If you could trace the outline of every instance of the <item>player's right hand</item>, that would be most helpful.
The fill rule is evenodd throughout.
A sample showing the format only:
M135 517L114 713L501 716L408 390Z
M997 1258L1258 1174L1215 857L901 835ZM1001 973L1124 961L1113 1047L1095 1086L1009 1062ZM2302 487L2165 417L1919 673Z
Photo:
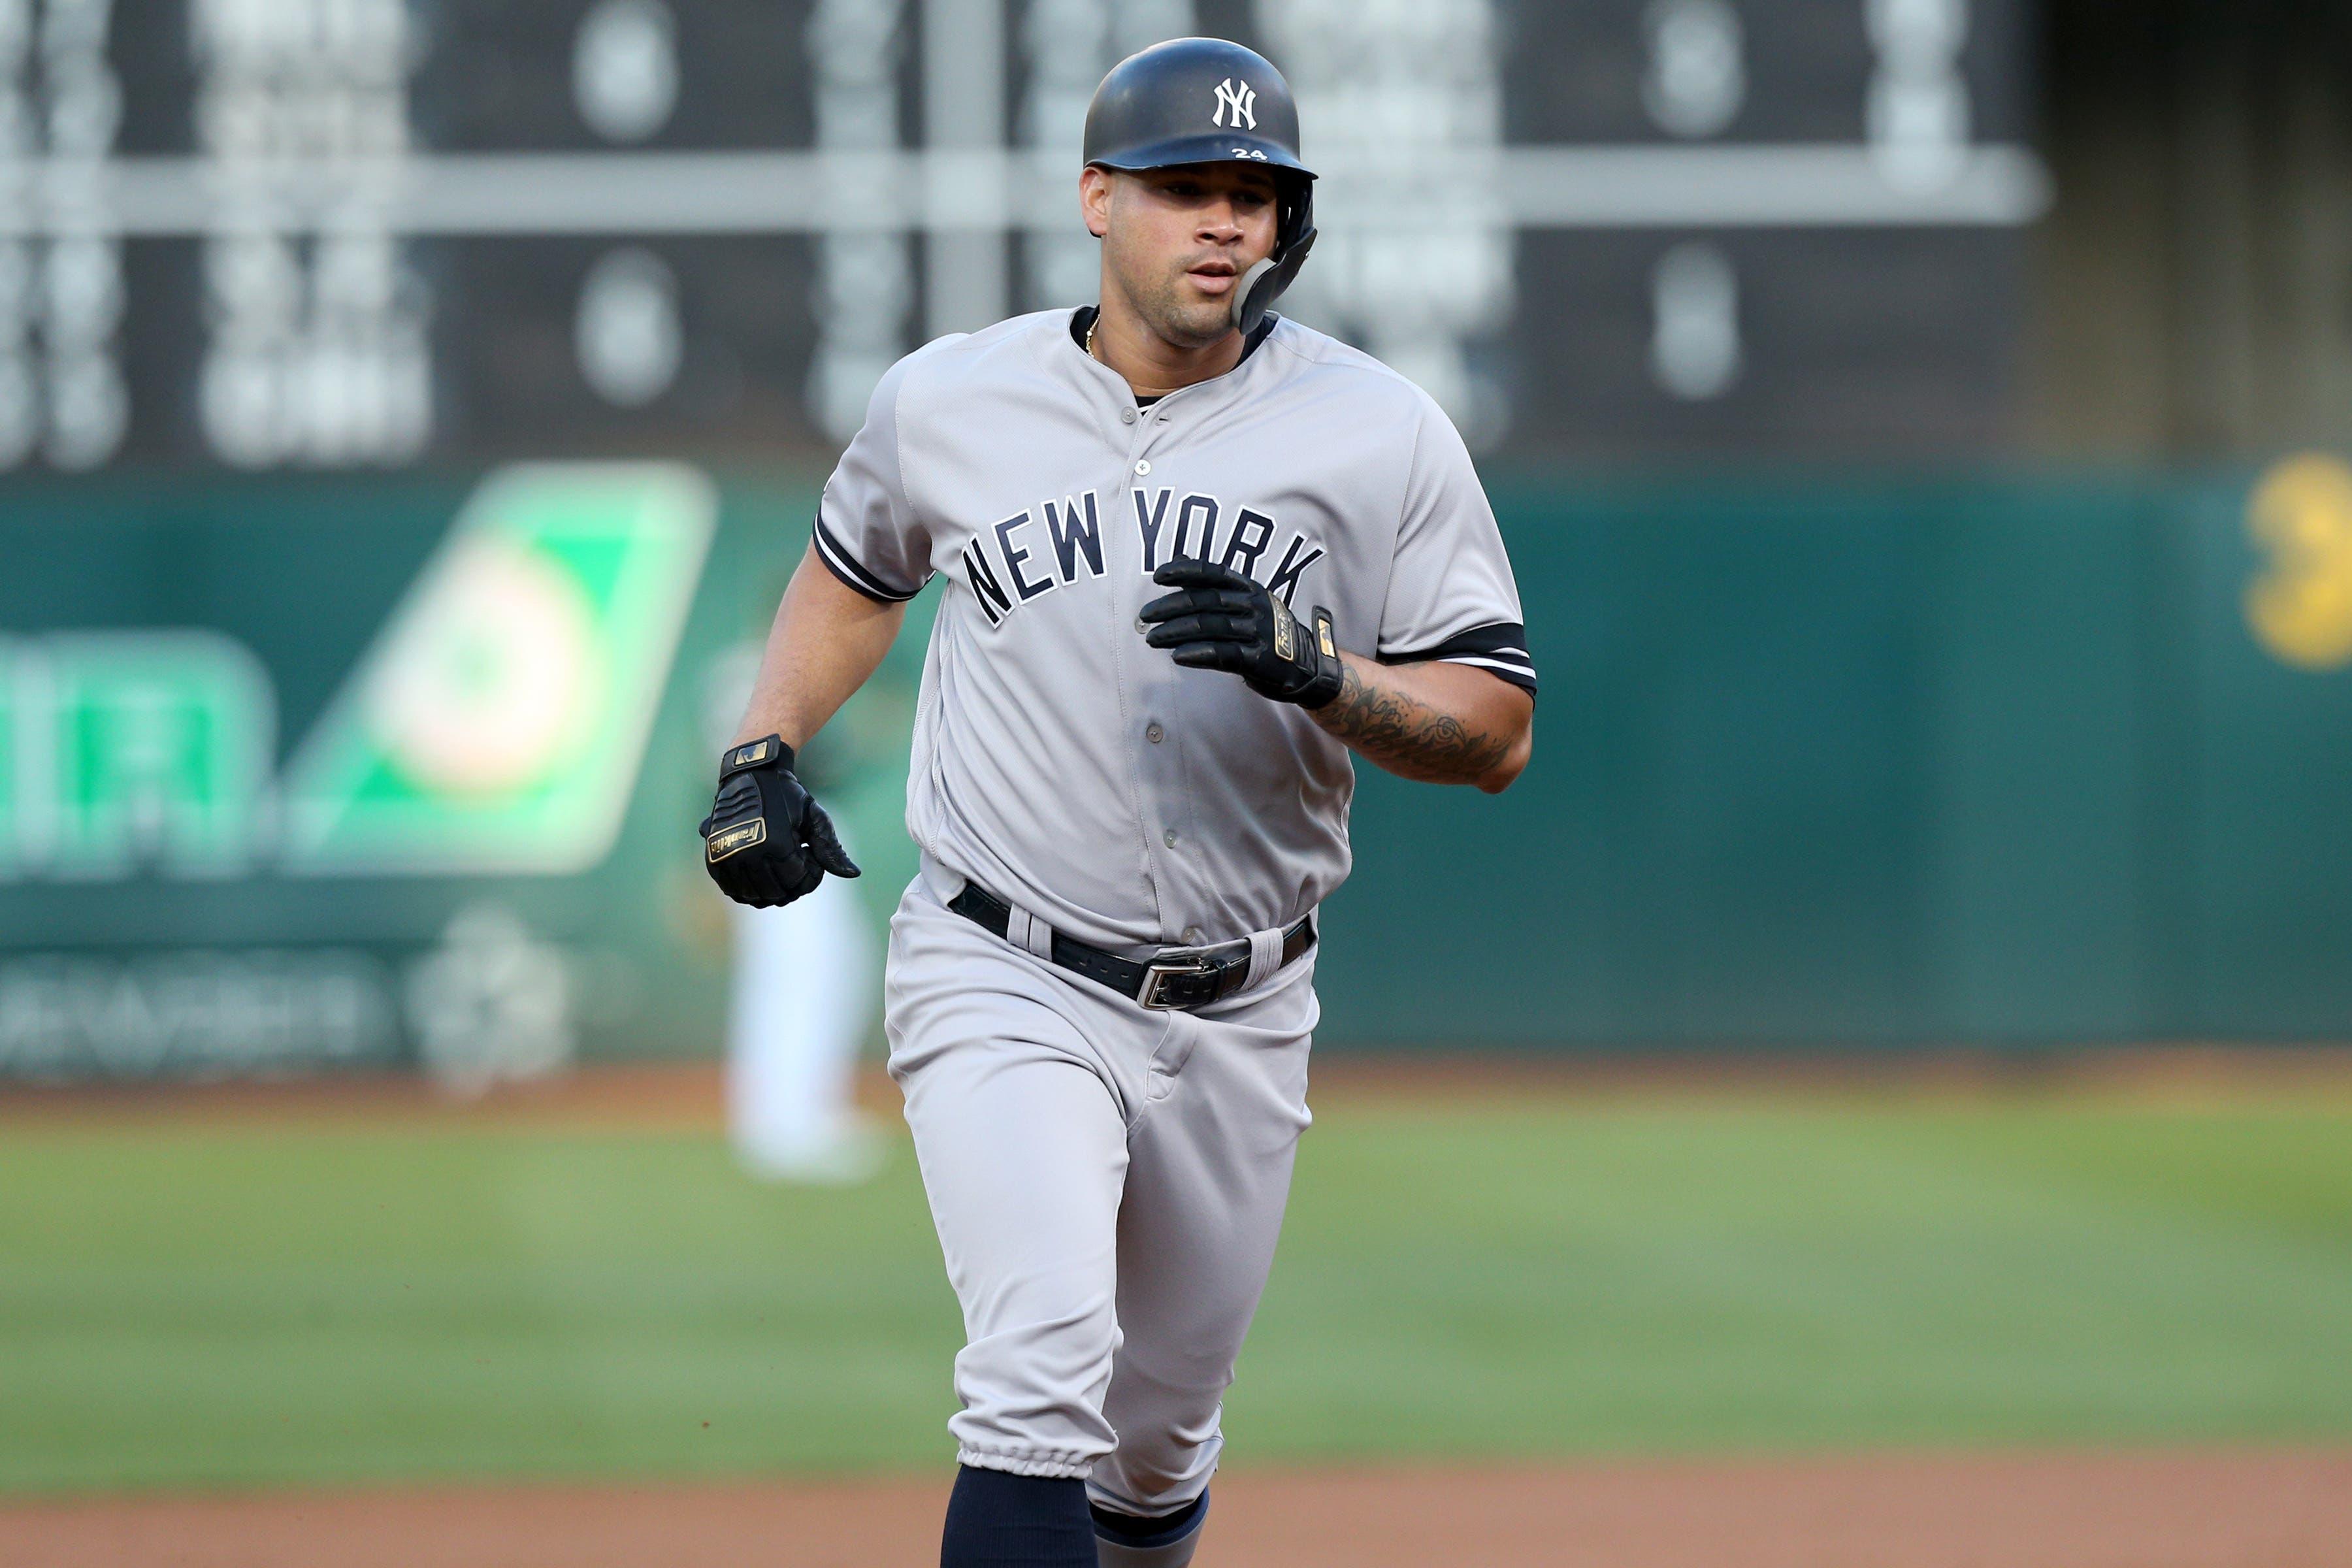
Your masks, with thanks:
M730 749L722 759L720 777L711 813L698 825L705 845L706 868L717 886L731 900L755 908L788 904L814 889L826 872L851 879L861 872L845 852L830 820L793 772L795 754L775 734Z

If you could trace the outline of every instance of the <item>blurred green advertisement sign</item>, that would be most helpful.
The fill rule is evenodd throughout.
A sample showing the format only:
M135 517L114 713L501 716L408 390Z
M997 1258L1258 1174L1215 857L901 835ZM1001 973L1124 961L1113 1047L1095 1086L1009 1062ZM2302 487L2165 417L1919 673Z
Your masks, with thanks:
M205 629L64 635L0 646L0 752L5 755L5 832L0 835L0 868L36 869L58 879L110 879L129 876L147 860L172 876L197 878L236 875L248 868L266 831L275 707L269 677L251 653L234 640Z
M507 469L487 479L341 697L290 763L286 783L288 868L318 873L576 872L600 862L614 843L717 517L717 497L706 479L684 468L653 464L635 468L537 466Z
M381 633L272 785L276 698L268 671L240 643L213 630L82 631L0 642L0 875L61 880L233 877L266 863L295 875L568 875L596 866L613 849L717 520L716 490L698 471L670 464L574 464L509 467L484 479Z
M2264 472L2187 479L1573 482L1548 473L1490 480L1523 593L1549 726L1528 776L1499 799L1359 772L1355 876L1324 910L1319 1045L1590 1047L2344 1037L2352 1003L2352 465L2306 454ZM746 474L723 488L667 464L509 468L486 478L278 476L163 487L133 476L11 483L0 512L0 1076L248 1072L412 1061L470 1084L577 1058L704 1053L722 1031L734 918L703 877L693 827L779 595L803 552L815 479ZM874 680L803 756L868 870L856 887L878 921L913 868L902 791L925 637L915 618Z

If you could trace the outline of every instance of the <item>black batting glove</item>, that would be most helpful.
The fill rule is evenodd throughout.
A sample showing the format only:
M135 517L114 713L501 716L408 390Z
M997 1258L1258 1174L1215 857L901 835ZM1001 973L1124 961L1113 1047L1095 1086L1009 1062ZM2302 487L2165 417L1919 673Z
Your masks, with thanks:
M846 854L829 818L793 773L794 754L776 735L734 748L725 754L713 808L698 828L705 841L706 867L715 884L731 900L755 908L789 904L815 889L826 872L855 879L861 871Z
M1140 612L1150 647L1170 650L1180 666L1234 672L1262 696L1313 710L1328 704L1342 689L1343 668L1333 636L1330 611L1318 606L1311 633L1263 585L1231 567L1197 560L1175 560L1155 572L1154 583L1180 590L1150 602Z

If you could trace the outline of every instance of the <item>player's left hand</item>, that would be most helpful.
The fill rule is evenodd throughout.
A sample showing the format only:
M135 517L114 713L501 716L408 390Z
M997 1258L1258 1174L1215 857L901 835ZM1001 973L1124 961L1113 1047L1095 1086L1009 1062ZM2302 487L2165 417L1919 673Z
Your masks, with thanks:
M1311 633L1263 585L1233 568L1200 560L1175 560L1157 569L1154 582L1179 590L1150 602L1140 612L1150 647L1170 650L1179 665L1233 672L1263 696L1312 710L1325 706L1341 691L1344 670L1333 636L1330 611L1318 607Z

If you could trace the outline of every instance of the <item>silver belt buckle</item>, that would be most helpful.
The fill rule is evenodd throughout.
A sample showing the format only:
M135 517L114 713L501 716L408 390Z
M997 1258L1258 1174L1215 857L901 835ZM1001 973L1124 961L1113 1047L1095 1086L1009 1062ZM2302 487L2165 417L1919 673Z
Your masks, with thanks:
M1189 955L1179 958L1161 957L1146 964L1146 977L1137 1000L1147 1010L1180 1010L1178 1005L1161 1000L1167 981L1181 975L1204 975L1213 973L1215 967L1204 955Z

